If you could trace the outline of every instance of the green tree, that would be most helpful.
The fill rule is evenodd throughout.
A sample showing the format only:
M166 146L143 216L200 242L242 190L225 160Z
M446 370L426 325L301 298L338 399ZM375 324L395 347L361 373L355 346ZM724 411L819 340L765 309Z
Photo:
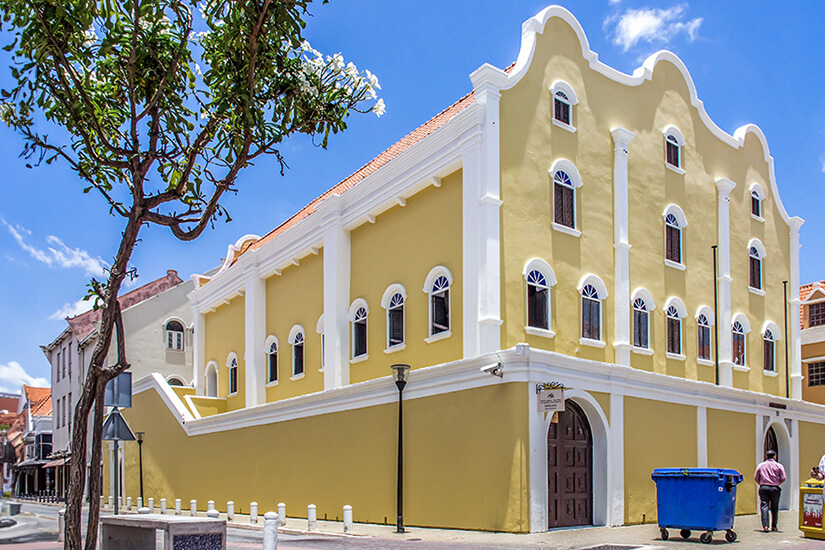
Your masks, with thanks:
M84 191L100 194L111 214L122 217L126 223L107 280L90 282L90 296L101 310L99 337L74 415L66 523L66 549L81 549L81 515L88 419L92 419L89 522L85 548L95 549L102 479L100 468L104 389L107 382L128 368L118 297L141 226L152 224L168 227L178 240L195 240L216 218L230 218L220 202L225 192L235 192L238 173L260 156L273 156L283 174L286 163L279 150L282 141L295 133L310 135L319 146L326 147L330 134L344 130L351 111L383 113L383 102L376 98L377 80L369 71L361 72L339 55L322 56L301 37L311 0L206 0L198 4L183 0L7 0L0 5L3 30L12 37L5 50L13 52L13 87L1 92L0 117L24 137L24 157L33 165L62 161L68 163L84 183ZM35 122L65 129L65 143L50 139ZM117 364L109 367L105 361L110 349L116 350Z

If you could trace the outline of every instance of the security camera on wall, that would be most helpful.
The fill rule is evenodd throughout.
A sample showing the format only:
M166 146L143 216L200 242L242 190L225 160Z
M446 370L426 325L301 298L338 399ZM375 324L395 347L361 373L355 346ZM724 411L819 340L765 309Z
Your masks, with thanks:
M496 363L481 367L480 370L481 372L502 378L503 378L503 367L500 361Z

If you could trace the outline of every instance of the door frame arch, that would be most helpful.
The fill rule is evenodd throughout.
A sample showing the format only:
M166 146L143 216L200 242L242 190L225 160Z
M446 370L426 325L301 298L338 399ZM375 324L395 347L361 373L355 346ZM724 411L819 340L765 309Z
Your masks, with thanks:
M778 460L784 467L786 472L786 480L781 486L780 502L779 505L780 510L790 510L795 508L794 504L795 502L794 492L795 485L793 473L797 471L795 464L795 453L792 452L792 437L787 427L783 421L778 419L772 419L767 421L761 431L761 436L758 441L757 460L757 464L765 460L764 453L764 446L768 431L772 428L776 437Z
M592 446L592 520L594 526L604 526L609 524L608 477L609 436L609 424L602 408L593 396L582 390L565 390L565 401L570 400L580 407L583 412L590 427ZM540 463L535 465L540 467L543 486L542 497L543 522L545 531L549 529L548 506L549 502L547 477L548 433L550 427L552 415L548 413L543 420L543 428L542 459Z

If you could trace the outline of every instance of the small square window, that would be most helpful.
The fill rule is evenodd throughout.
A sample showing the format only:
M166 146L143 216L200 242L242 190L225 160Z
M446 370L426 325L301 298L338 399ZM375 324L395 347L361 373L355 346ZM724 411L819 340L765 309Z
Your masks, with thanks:
M808 372L807 381L809 387L825 385L825 362L808 363Z

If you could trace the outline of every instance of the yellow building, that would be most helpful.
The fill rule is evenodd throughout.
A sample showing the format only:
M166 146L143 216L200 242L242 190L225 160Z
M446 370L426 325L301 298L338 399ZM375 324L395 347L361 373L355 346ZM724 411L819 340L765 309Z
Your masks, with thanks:
M825 280L800 286L799 290L801 322L801 348L802 374L804 378L802 389L802 396L803 400L825 404Z
M296 517L312 502L321 517L339 517L342 505L353 505L355 521L394 523L397 398L389 365L402 362L413 366L405 393L405 519L409 525L528 532L568 525L617 525L656 521L655 486L649 475L656 467L726 467L743 472L736 511L751 514L758 508L752 473L766 446L776 447L789 473L781 505L794 508L800 478L825 450L825 407L802 400L798 298L786 302L783 280L798 289L799 218L788 216L777 192L772 159L763 132L751 124L728 134L709 119L684 63L671 52L657 52L630 76L599 62L575 17L554 5L525 22L517 63L504 70L485 64L470 75L474 90L265 236L246 236L230 247L223 265L213 277L197 277L191 300L194 311L195 388L171 388L157 375L135 383L134 407L125 414L133 429L146 432L144 462L147 497L215 500L220 510L231 499L240 512L253 500L265 511L284 501ZM556 423L538 409L537 386L552 382L565 386L566 407ZM125 457L126 495L137 495L137 451L130 446Z

